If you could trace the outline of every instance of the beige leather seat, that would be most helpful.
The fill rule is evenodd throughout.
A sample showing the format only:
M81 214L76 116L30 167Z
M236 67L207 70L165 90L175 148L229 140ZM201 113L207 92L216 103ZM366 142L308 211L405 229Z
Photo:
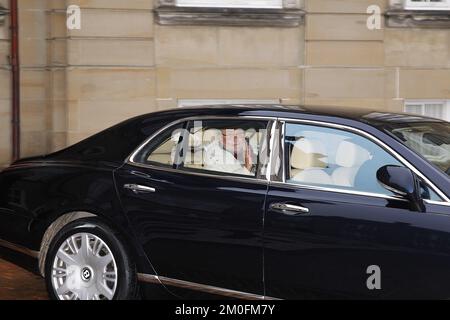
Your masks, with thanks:
M336 155L336 163L339 167L333 172L332 176L333 182L336 186L351 187L355 187L355 179L357 174L361 168L364 164L366 162L372 158L370 152L360 146L348 141L344 141L339 144Z
M332 181L331 177L324 169L328 167L328 158L325 146L320 140L314 139L300 138L294 145L291 156L291 180L299 183L308 184L331 185Z

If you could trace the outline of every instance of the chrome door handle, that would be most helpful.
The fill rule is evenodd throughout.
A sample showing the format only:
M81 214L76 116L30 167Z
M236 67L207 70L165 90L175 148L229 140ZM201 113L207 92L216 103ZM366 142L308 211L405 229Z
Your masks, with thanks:
M128 189L132 191L136 194L143 193L155 193L156 191L156 189L151 187L135 184L125 184L123 188Z
M286 215L293 216L304 214L308 214L311 212L308 208L301 206L284 203L276 203L271 205L270 204L270 209L277 211L279 211Z

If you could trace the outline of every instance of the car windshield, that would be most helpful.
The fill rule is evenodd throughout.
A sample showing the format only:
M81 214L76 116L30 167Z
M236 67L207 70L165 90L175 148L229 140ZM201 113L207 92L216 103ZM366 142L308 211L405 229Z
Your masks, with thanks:
M402 141L407 146L415 151L424 157L430 162L439 168L448 175L450 175L450 123L442 122L411 122L413 123L390 124L385 128Z

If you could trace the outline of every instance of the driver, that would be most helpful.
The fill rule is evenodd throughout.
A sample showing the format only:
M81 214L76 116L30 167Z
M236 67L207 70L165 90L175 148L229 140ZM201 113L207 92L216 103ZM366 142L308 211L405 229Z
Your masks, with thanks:
M220 131L219 136L212 143L205 147L204 162L204 168L213 171L250 176L254 176L256 171L256 161L251 147L245 136L245 131L242 129L225 129Z

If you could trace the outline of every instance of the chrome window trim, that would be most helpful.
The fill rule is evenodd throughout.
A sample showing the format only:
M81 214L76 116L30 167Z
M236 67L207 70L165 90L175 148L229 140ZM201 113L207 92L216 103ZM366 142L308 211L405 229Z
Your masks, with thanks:
M178 124L189 121L203 120L238 120L242 119L254 121L262 120L263 121L273 121L272 127L277 123L277 117L253 116L194 116L190 117L179 119L166 125L148 138L125 160L125 163L137 167L169 172L199 176L210 177L228 180L234 180L267 184L270 180L271 169L270 165L268 170L269 180L253 177L248 177L229 175L214 174L214 172L208 173L204 173L182 170L147 164L140 163L135 161L136 155L140 152L159 135L168 129ZM269 164L271 164L272 156L272 148L275 137L271 134L269 145Z
M277 119L274 119L272 125L270 129L270 140L268 143L269 153L268 158L269 156L269 161L267 166L266 179L265 181L271 182L274 156L273 158L273 151L275 147L276 139L278 139L278 137L276 134L276 129L278 121Z
M431 201L435 204L450 206L450 199L438 188L421 172L407 160L389 146L371 134L363 130L355 128L350 126L328 122L312 120L283 118L279 118L279 121L283 122L285 127L287 122L311 125L334 128L340 130L353 132L367 138L382 148L417 175L443 200L442 202L436 201ZM363 195L381 197L388 199L394 199L399 200L400 198L375 193L359 192L357 194ZM348 190L337 188L324 188L328 191L343 193L348 193ZM290 184L286 182L286 175L284 175L282 183ZM286 166L285 159L283 155L283 165ZM294 185L299 185L295 184L291 184Z
M312 120L285 118L281 118L266 116L202 116L196 117L190 117L179 119L168 124L149 137L126 159L125 163L138 167L186 174L230 180L236 180L263 183L272 182L276 184L284 184L294 186L300 188L348 194L354 194L394 200L406 200L399 197L390 196L382 194L354 191L337 188L333 188L319 187L287 183L286 176L284 141L286 122L300 123L328 127L356 133L369 139L389 153L420 177L435 193L444 200L440 201L425 200L426 203L437 205L450 206L450 199L416 168L399 154L386 144L372 135L360 129L345 125L329 122ZM273 157L273 148L277 135L271 134L269 145L269 151L270 163L268 167L268 171L265 179L246 177L231 176L193 172L138 163L134 161L135 156L149 143L160 134L171 127L183 122L195 120L209 120L236 120L240 119L273 121L274 128L277 122L282 122L282 139L283 157L282 161L283 165L283 181L279 182L275 181L271 181Z
M137 163L128 163L132 166L160 171L190 175L208 177L221 179L226 180L230 180L257 183L267 185L268 181L264 179L257 178L251 177L237 176L219 175L215 174L211 170L212 174L196 172L170 168L157 166L153 165Z
M425 203L433 205L437 205L442 206L450 207L450 202L441 202L432 200L424 199Z
M282 161L281 160L282 166L282 177L284 183L286 178L287 172L287 168L285 164L286 158L285 142L286 134L286 122L284 121L279 121L282 126L281 133L281 142L280 140L281 145Z
M315 186L309 185L297 184L288 182L284 182L278 181L280 182L271 182L271 185L280 186L290 186L302 189L310 190L315 191L319 191L337 193L344 194L360 196L364 196L376 198L380 198L390 200L394 200L408 202L408 200L401 197L391 196L377 193L373 193L360 191L349 190L337 188L325 187Z
M186 289L218 295L226 297L244 300L279 300L281 299L255 294L249 293L228 289L207 285L171 278L148 274L138 273L138 281L154 284L160 284L166 286L171 286Z

